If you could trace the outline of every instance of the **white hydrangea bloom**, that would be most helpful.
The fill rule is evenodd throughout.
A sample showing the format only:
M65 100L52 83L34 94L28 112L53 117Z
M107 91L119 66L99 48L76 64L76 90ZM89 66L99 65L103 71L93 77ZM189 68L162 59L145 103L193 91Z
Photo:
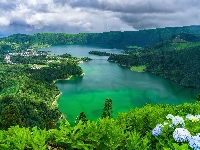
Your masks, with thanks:
M192 117L195 117L191 114L187 114L189 115L186 115L186 120L188 120Z
M174 132L173 133L173 137L176 142L186 142L190 140L191 139L191 135L189 131L187 129L181 128L176 128Z
M168 119L172 119L174 116L171 114L169 114L165 117Z
M184 121L182 117L176 116L172 118L172 124L176 126L180 124L180 125L184 125Z

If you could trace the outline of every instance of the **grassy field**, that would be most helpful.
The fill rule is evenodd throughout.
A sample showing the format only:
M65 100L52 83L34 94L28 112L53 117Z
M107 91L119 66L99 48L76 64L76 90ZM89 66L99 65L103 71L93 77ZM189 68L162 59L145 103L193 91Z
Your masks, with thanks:
M144 72L144 69L147 67L145 65L141 65L139 66L133 66L130 68L132 71L139 72Z

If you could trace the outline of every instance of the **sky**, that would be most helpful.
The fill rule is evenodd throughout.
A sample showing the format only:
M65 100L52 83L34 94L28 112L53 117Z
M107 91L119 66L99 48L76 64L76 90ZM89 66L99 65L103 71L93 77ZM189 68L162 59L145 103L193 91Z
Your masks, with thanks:
M38 32L54 32L56 33L61 32L70 33L91 32L124 31L131 31L164 27L177 27L193 25L200 25L200 0L0 0L0 36L16 33L21 33L32 34Z

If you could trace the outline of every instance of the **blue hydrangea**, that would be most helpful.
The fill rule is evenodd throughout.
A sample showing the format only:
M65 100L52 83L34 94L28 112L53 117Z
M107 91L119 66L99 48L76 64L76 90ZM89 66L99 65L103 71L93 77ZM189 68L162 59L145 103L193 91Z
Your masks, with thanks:
M188 114L187 116L186 114L186 120L188 120L192 117L194 116L192 114Z
M169 127L173 129L177 127L176 126L172 124L170 124ZM185 126L185 123L183 123L181 124L180 125L181 128Z
M189 141L188 145L195 150L200 150L200 134L196 134L198 135L191 137L191 139Z
M163 125L161 124L157 124L156 126L152 131L152 135L155 136L159 136L162 131L161 127L163 127Z
M186 129L182 128L176 128L174 132L173 133L173 137L176 142L186 142L190 140L191 136L190 132Z
M176 116L172 118L172 124L176 126L179 125L181 125L183 128L184 124L185 126L183 118L178 116Z

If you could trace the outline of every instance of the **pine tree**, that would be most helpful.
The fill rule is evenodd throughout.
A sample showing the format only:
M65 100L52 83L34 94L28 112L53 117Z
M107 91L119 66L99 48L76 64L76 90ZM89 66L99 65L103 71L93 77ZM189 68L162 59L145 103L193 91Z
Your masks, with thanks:
M78 124L80 120L84 123L81 124L83 124L87 123L88 120L84 112L81 112L79 116L76 117L75 124L76 126Z
M101 118L106 118L107 117L112 118L112 112L113 114L112 107L112 100L109 98L107 98L104 105L104 109L102 110L102 114Z
M3 109L3 110L1 114L1 118L2 128L6 130L7 129L11 126L14 126L19 125L21 128L22 124L21 117L18 107L15 105L11 104L7 106Z
M200 102L200 94L198 94L197 99L196 97L197 102Z

